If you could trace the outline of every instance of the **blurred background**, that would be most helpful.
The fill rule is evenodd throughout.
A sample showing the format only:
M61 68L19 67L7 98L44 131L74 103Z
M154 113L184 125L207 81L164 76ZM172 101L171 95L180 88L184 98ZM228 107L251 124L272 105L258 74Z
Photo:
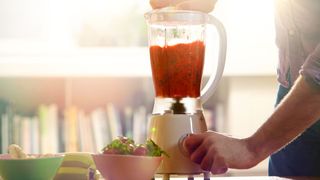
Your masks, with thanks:
M147 43L147 27L143 17L144 13L151 10L148 0L4 0L0 0L0 129L1 136L0 143L2 153L6 152L7 144L18 143L29 153L48 152L83 151L97 152L116 135L124 135L132 137L139 142L145 139L148 121L152 108L154 95ZM228 37L228 47L225 72L215 95L204 105L207 123L210 129L229 134L238 137L248 137L263 123L273 110L277 85L276 79L277 57L274 30L273 1L265 0L220 0L211 14L221 20L225 26ZM267 175L267 161L264 161L254 168L240 171L231 170L227 175ZM215 68L215 62L210 61L205 63L204 82ZM206 51L214 53L215 49L209 46Z

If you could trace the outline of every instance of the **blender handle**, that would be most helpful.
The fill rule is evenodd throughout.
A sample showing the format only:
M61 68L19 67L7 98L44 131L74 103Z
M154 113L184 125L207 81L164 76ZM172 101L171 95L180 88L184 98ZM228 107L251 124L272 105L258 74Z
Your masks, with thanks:
M213 95L217 88L217 86L222 76L225 64L227 42L226 33L225 29L223 25L219 20L214 17L208 14L209 18L209 24L211 24L215 26L219 35L219 49L218 64L217 69L215 74L211 74L208 81L205 86L201 91L201 94L200 99L202 103L204 103Z

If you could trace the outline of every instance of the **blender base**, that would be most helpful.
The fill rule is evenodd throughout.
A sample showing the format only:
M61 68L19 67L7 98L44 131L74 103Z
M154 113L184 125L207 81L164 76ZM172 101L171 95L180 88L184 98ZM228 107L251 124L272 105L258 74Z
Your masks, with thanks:
M184 175L192 177L194 175L200 174L205 172L200 167L198 164L192 162L183 151L179 145L179 140L187 134L194 133L199 133L204 132L207 130L205 121L203 117L202 110L198 113L190 115L186 114L175 114L169 113L162 115L153 115L150 122L149 137L165 151L170 157L163 156L163 159L156 173L159 174L163 174L165 179L171 175Z

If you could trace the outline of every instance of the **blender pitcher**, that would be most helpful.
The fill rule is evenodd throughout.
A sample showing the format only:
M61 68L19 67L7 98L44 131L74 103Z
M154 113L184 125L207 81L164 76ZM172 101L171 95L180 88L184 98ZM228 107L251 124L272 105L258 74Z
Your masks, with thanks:
M213 94L222 75L224 67L226 54L226 34L223 25L215 17L201 12L193 11L161 9L146 13L145 16L148 26L148 36L151 65L155 94L155 98L153 110L148 131L148 136L170 155L164 158L157 173L162 174L198 174L203 172L199 166L188 159L179 148L179 141L185 134L192 133L199 133L207 131L206 123L203 116L202 105ZM219 35L219 53L216 73L211 75L207 83L201 91L201 84L205 55L206 27L209 25L214 25Z

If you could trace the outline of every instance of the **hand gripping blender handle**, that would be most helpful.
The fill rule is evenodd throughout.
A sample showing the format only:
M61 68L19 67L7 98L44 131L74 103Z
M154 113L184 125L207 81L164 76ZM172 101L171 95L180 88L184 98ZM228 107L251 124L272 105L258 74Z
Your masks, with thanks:
M201 96L200 98L202 103L205 103L213 94L217 88L217 86L222 76L225 64L226 54L227 41L225 29L223 25L219 20L214 17L210 15L209 16L209 23L215 26L219 35L219 49L218 64L216 72L216 74L211 74L207 83L201 92Z

